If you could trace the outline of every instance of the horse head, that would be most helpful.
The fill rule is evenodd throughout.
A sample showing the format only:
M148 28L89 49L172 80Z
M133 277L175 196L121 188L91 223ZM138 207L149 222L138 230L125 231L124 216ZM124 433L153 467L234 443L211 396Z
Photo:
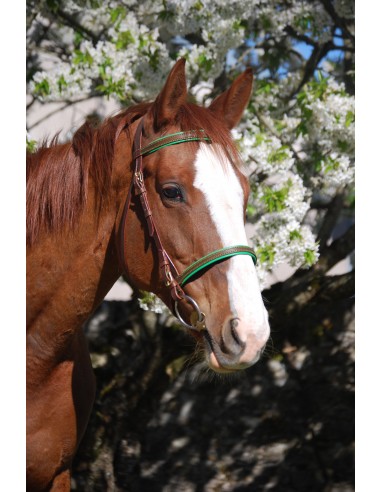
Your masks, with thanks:
M231 138L230 131L239 122L250 97L252 86L252 73L248 70L238 76L229 89L220 95L206 109L188 102L184 60L179 60L171 71L161 92L142 118L134 123L135 139L133 162L140 160L135 169L132 165L132 180L137 186L131 187L121 224L123 231L122 243L124 268L130 282L137 288L153 292L187 325L205 349L205 357L210 367L217 372L230 372L249 367L258 360L269 336L268 315L263 303L255 267L255 255L248 246L244 224L249 185L239 166L238 153Z

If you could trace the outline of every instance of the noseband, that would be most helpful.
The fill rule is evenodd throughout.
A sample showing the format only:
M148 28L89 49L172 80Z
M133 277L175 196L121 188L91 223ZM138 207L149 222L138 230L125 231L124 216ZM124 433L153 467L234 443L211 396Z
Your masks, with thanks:
M124 271L128 271L126 254L128 237L126 235L127 230L126 225L127 216L133 191L139 197L150 236L154 241L159 260L161 280L170 291L174 304L174 309L177 317L184 326L193 330L200 330L205 329L205 315L201 311L196 301L184 292L183 287L198 274L202 274L208 268L216 263L237 255L250 255L256 265L257 259L253 249L244 245L237 245L216 250L195 261L180 274L178 272L173 262L163 246L154 221L148 199L143 174L143 156L151 154L165 147L191 141L198 141L211 142L210 138L206 135L204 130L198 130L184 131L166 135L152 141L143 147L141 146L144 121L144 116L138 126L134 138L133 154L134 168L132 180L124 207L121 223L119 253L121 265ZM191 304L194 310L191 316L191 325L184 321L179 312L177 304L181 301L185 301Z

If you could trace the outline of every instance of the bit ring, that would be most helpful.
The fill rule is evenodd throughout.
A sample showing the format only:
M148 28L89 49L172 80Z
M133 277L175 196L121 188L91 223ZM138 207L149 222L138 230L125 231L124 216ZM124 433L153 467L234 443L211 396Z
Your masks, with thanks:
M199 331L198 325L199 325L204 322L205 318L205 314L201 311L196 301L191 297L185 294L184 293L183 299L184 299L192 305L196 313L197 313L198 319L195 325L188 324L181 316L178 309L178 302L176 299L174 306L175 311L177 319L179 320L182 325L189 329Z

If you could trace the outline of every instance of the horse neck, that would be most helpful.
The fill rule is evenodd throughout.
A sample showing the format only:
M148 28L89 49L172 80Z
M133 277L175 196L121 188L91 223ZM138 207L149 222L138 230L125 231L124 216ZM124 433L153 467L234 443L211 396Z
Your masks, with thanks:
M40 339L50 340L57 334L61 340L61 335L65 332L65 341L79 328L99 304L120 275L115 237L130 179L129 164L131 160L131 145L126 136L122 133L116 144L111 185L108 195L104 201L101 210L97 211L97 192L91 179L89 177L86 204L75 227L52 234L42 234L40 240L28 251L27 272L27 326L30 333L38 333Z

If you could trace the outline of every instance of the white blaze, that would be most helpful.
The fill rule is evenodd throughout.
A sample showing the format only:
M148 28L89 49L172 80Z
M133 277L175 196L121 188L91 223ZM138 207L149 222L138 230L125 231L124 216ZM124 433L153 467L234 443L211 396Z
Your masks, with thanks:
M228 160L222 166L221 159L209 145L201 144L196 156L195 165L196 174L195 175L194 186L203 192L211 216L224 247L239 245L248 245L244 224L243 215L244 197L243 190L238 178ZM229 259L228 281L229 289L229 297L232 316L240 319L238 331L242 341L246 341L248 337L255 335L255 339L266 341L269 334L269 328L267 318L267 313L264 307L257 276L252 258L247 255L238 255Z

